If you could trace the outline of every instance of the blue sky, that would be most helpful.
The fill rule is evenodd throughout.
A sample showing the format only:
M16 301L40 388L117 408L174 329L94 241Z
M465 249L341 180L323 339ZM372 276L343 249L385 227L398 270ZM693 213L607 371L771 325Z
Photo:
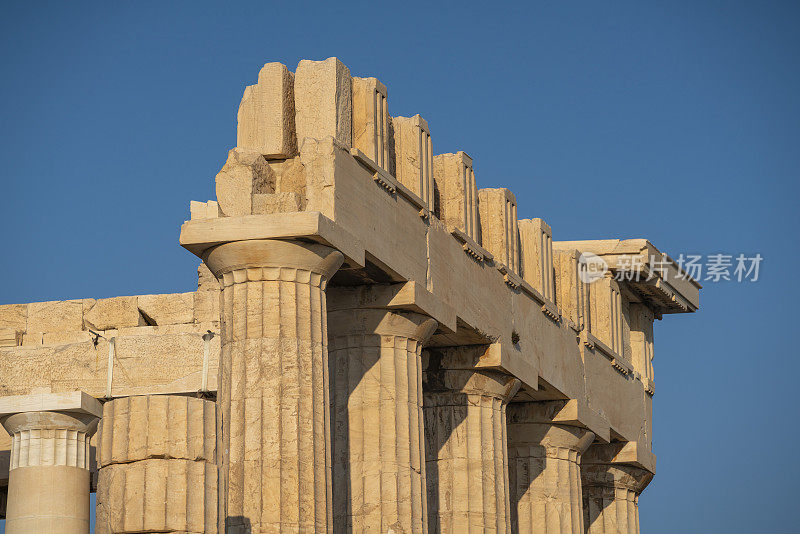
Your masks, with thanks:
M555 240L646 237L668 254L760 254L765 258L756 283L706 282L697 315L667 316L656 325L655 449L659 472L640 500L643 532L781 532L800 520L794 496L800 471L794 444L800 439L795 381L799 369L797 342L791 342L796 319L800 156L800 6L790 2L626 2L406 3L293 3L3 3L0 24L0 152L2 249L0 303L184 291L193 289L196 259L177 245L179 225L188 217L188 201L214 198L213 179L235 141L236 111L244 86L255 82L262 63L279 60L293 69L299 60L339 56L357 76L376 76L388 86L391 115L421 114L429 121L436 153L466 150L474 159L479 187L510 187L519 201L519 218L542 217L552 226Z

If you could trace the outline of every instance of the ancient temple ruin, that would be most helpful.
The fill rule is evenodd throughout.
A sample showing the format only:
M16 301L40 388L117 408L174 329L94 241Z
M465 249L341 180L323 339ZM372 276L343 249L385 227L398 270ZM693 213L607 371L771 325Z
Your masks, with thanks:
M216 178L216 199L190 204L190 219L180 228L180 245L201 259L196 292L0 305L0 421L8 434L0 434L0 505L8 533L89 532L89 492L96 492L96 532L106 534L154 532L409 532L638 533L638 498L655 473L652 421L654 319L698 309L700 285L645 239L558 242L543 219L517 220L517 199L509 189L479 189L478 167L466 152L435 154L431 126L422 116L391 117L387 89L377 78L355 78L338 59L301 61L293 73L281 63L268 63L246 89L239 108L237 142Z

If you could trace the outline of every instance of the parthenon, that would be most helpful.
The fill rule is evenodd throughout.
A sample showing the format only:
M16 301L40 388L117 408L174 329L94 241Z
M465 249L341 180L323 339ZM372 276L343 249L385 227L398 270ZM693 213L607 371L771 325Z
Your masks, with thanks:
M8 534L90 532L90 493L95 492L97 534L182 533L365 532L639 533L638 498L655 474L653 447L653 324L664 315L698 310L700 285L646 239L554 241L552 228L542 219L517 219L517 198L508 188L479 189L478 165L465 151L435 154L432 127L422 116L391 117L386 86L374 77L356 78L338 58L301 61L293 72L281 63L267 63L244 92L238 112L237 140L216 178L216 199L190 203L190 219L181 226L179 244L200 259L195 292L0 305L0 421L7 435L0 431L0 510Z

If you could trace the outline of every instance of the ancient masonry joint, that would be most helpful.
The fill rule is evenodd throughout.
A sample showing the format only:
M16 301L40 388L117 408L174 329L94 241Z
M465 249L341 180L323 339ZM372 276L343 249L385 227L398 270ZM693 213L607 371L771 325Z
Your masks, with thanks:
M700 286L646 239L554 241L552 228L542 219L518 219L517 197L507 189L477 189L476 162L465 152L434 154L431 125L422 116L391 117L386 86L374 77L356 78L336 57L321 61L301 61L294 72L278 62L265 64L239 105L237 139L216 179L216 200L190 203L190 218L180 229L180 245L201 259L195 292L0 305L0 422L9 436L0 435L0 509L8 533L88 533L90 492L97 491L96 533L117 534L148 532L395 532L638 533L638 498L655 473L652 426L654 321L667 314L697 311ZM588 281L581 268L589 252L609 266L603 275ZM632 264L642 266L634 276L615 276Z

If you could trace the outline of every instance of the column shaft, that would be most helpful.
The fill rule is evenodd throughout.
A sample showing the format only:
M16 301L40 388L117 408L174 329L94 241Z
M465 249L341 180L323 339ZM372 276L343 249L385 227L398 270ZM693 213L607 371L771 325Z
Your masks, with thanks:
M582 479L584 499L584 517L587 534L639 534L638 496L653 477L652 473L642 468L631 465L619 464L585 464L582 469Z
M326 246L286 241L258 240L223 244L206 253L204 258L210 269L222 282L222 346L218 400L218 449L220 453L219 528L221 532L277 532L284 531L327 532L332 522L329 421L328 367L325 285L342 261L342 254Z
M376 309L350 309L330 312L330 352L332 372L334 443L334 532L424 532L426 524L425 477L422 403L421 348L436 328L436 320L417 313Z
M446 533L475 532L511 532L509 501L506 432L506 403L519 387L519 380L499 372L441 369L431 356L425 375L424 404L428 494L429 531Z

